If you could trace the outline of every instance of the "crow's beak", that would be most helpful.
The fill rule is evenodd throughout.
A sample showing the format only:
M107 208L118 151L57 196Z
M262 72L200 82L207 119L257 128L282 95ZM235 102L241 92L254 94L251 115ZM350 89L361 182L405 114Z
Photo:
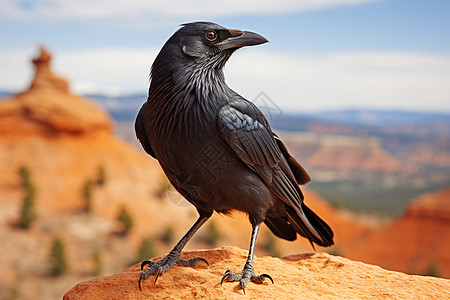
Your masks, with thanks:
M228 49L244 47L245 46L250 46L262 44L268 42L268 40L264 37L256 33L248 31L243 31L234 29L230 29L229 31L231 35L231 37L222 42L222 46L224 50Z

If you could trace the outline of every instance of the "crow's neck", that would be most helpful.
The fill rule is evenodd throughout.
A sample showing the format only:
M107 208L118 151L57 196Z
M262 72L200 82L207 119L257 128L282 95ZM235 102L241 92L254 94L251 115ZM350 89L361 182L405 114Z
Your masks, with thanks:
M200 66L193 69L193 70L189 75L189 79L184 91L186 95L190 95L192 92L195 96L195 101L201 109L211 109L220 104L219 110L225 103L223 97L225 97L229 89L225 82L225 78L222 69L213 69Z
M165 136L173 134L175 130L179 132L191 135L196 132L202 127L207 128L215 127L215 124L218 110L229 101L230 88L226 85L224 75L221 66L215 68L207 65L197 64L183 68L179 68L168 76L165 80L163 78L159 78L158 90L150 91L149 99L153 102L155 120L160 124L161 135Z
M209 111L220 108L227 103L230 89L225 82L225 77L223 72L223 68L226 62L234 51L235 50L230 51L226 51L208 58L203 57L193 60L184 68L178 68L175 78L179 79L175 84L179 84L181 89L190 101L194 100L196 105L193 106L205 111ZM195 95L194 99L189 98L191 95Z

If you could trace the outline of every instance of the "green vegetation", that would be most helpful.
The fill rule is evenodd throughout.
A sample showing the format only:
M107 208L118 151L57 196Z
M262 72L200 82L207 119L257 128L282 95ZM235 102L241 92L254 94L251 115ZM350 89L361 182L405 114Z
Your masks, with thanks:
M21 290L19 287L19 283L15 283L12 285L6 285L0 286L0 293L2 297L0 298L3 300L13 300L22 299L21 294Z
M87 212L91 212L92 210L92 197L93 181L91 180L87 180L84 186L83 190L84 208L83 210Z
M118 220L122 225L122 230L119 232L123 235L127 235L132 228L133 226L133 221L131 216L125 207L123 207L119 215Z
M167 194L167 192L171 190L172 186L168 179L166 178L164 178L164 179L161 183L158 190L157 189L156 195L157 197L162 198Z
M88 212L92 212L93 206L93 192L95 187L98 186L104 186L106 183L107 179L106 172L104 166L99 166L98 168L97 177L94 179L87 179L82 189L82 194L84 202L83 205L83 211Z
M35 201L35 188L31 181L29 169L25 166L20 168L19 172L22 179L22 184L25 190L25 195L23 200L21 209L20 213L19 226L26 229L31 227L32 222L36 219L36 215L34 207Z
M202 241L203 241L210 245L214 247L218 244L218 241L222 238L222 234L220 233L216 227L215 223L211 221L209 224L209 225L206 230L206 231L202 237Z
M345 200L344 200L340 197L332 197L328 199L327 199L330 204L336 209L344 209L345 207Z
M22 166L19 170L20 177L22 178L22 183L25 188L30 182L30 173L28 167L24 166Z
M276 246L277 240L277 239L273 233L269 231L267 231L266 235L266 239L264 244L262 246L263 249L270 253L270 255L276 257L280 257L281 255Z
M442 186L435 186L419 187L398 185L393 187L388 187L378 184L375 179L369 183L362 180L331 181L329 182L312 182L307 186L313 190L337 208L346 208L353 211L389 216L393 217L401 215L405 206L414 198L422 194L442 188Z
M442 277L441 276L438 265L437 266L436 262L431 262L426 271L425 275L429 276L440 277Z
M333 247L328 251L326 252L329 254L335 256L342 256L341 252L340 251L337 247Z
M106 172L104 166L100 166L98 169L98 173L97 177L96 184L101 186L106 184L107 177L106 176Z
M103 262L101 252L99 249L95 249L92 254L92 256L94 263L94 268L93 273L94 275L98 275L101 274L103 267Z
M56 237L53 241L50 253L50 270L52 275L57 276L61 275L67 271L68 270L68 266L66 261L65 252L65 247L62 240Z
M142 242L138 252L138 261L142 261L153 257L157 255L157 252L154 240L150 238L147 238L142 241Z
M169 225L165 230L161 236L161 241L162 241L167 244L171 244L174 242L175 236L175 231L173 227Z

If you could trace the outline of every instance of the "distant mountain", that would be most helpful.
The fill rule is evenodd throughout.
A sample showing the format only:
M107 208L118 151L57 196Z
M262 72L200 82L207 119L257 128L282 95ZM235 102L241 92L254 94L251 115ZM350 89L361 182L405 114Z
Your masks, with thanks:
M84 96L94 100L107 109L111 115L116 121L125 122L130 121L134 121L138 112L140 108L147 98L147 94L136 94L120 96L116 96L116 97L99 94L88 94Z
M346 110L334 110L324 111L312 114L312 116L315 120L319 121L343 124L352 125L378 126L395 125L407 125L416 124L414 125L442 122L450 123L450 114L441 113L419 112L396 110L386 110L348 109Z
M8 91L1 91L0 89L0 97L6 97L4 98L9 97L10 97L15 94L15 93Z

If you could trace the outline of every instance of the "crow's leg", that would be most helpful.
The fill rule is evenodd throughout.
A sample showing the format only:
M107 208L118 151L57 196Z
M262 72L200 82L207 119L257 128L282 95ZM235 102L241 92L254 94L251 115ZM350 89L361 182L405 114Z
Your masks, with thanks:
M245 288L250 281L257 283L262 283L266 278L270 279L273 284L273 280L270 275L266 274L256 275L254 271L254 266L253 261L254 251L258 233L260 227L260 223L252 225L252 233L251 240L248 257L244 267L242 273L236 274L232 272L229 268L224 274L222 278L221 283L222 284L224 280L230 282L239 281L245 295Z
M141 273L139 277L138 285L141 290L141 280L145 280L152 274L156 273L154 283L156 284L158 277L171 268L175 263L182 266L196 266L199 261L203 261L207 264L209 263L203 258L199 257L188 260L184 260L180 258L180 254L185 245L197 231L209 218L201 215L196 222L183 237L177 244L169 253L168 255L161 260L156 262L146 260L141 263L141 270L146 265L150 266L146 270Z

